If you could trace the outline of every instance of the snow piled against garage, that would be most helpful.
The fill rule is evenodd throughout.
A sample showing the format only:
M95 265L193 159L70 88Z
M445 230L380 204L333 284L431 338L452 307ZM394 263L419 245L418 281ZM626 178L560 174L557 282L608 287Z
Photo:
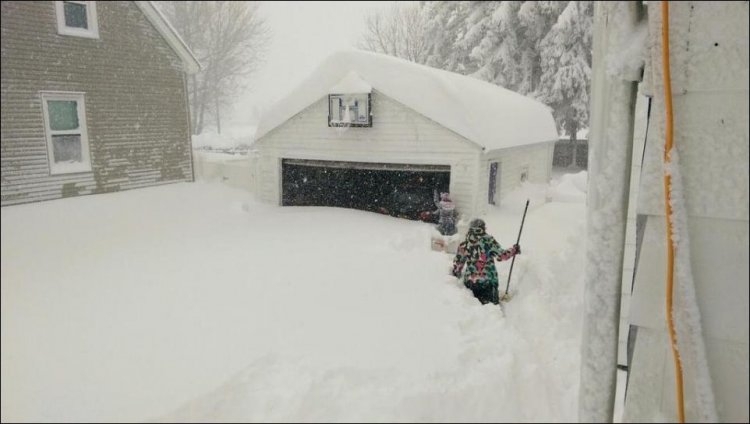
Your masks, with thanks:
M192 135L192 143L193 149L204 150L231 150L249 146L252 144L255 138L256 126L252 125L241 125L236 124L226 126L221 133L217 133L216 129L212 127L206 129L200 134Z
M257 203L247 192L216 183L182 183L2 208L2 421L51 422L376 422L576 422L582 313L585 203L544 200L556 197L556 187L575 187L570 178L586 181L583 173L559 176L556 186L526 184L484 215L488 229L505 247L515 242L526 198L531 200L521 242L524 252L515 260L510 287L515 296L502 312L496 305L482 305L448 272L453 256L429 249L433 225L355 210L319 207L281 207ZM499 263L504 290L510 262Z

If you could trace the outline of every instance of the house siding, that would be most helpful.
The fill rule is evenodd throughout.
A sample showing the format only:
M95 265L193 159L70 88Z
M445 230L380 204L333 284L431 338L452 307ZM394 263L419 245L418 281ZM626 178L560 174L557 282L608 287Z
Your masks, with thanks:
M701 378L710 376L710 391L716 406L716 422L747 422L750 415L748 365L750 328L747 317L750 301L748 294L750 242L750 174L748 164L750 146L748 52L748 2L669 2L670 33L675 152L679 153L679 178L673 182L684 205L679 205L678 236L689 255L689 272L684 276L677 267L676 287L692 286L699 327L692 332L704 340L706 367L689 367L684 364L696 363L697 346L683 363L685 390L685 422L705 420L707 408L700 408L708 397L688 388L705 383ZM677 409L675 393L675 376L665 313L665 270L668 265L663 154L666 125L661 42L653 35L648 43L646 67L639 92L652 98L637 192L629 201L634 202L640 228L628 320L635 332L629 347L631 354L622 422L644 422L656 417L671 418ZM659 34L662 25L660 4L649 2L647 15L650 34ZM684 318L686 314L679 291L675 290L675 316Z
M340 129L328 127L328 106L327 97L322 98L259 139L256 143L258 150L256 196L267 203L280 204L281 182L281 158L368 162L449 165L451 169L450 190L460 214L471 215L475 214L477 172L481 155L480 147L398 102L374 90L372 97L373 127Z
M180 59L134 3L129 1L96 2L99 39L58 35L54 2L24 2L2 1L2 60L1 79L2 101L1 134L2 206L78 195L116 191L173 182L193 180L192 157L184 80ZM50 175L41 96L40 91L83 92L85 99L87 128L92 168L91 172L57 175Z

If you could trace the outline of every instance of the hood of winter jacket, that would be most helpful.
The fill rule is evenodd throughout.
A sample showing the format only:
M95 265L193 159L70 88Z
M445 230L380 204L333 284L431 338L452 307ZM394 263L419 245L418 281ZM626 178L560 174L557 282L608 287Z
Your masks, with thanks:
M480 227L471 227L468 231L466 238L466 242L470 244L474 244L478 242L486 233L485 229Z

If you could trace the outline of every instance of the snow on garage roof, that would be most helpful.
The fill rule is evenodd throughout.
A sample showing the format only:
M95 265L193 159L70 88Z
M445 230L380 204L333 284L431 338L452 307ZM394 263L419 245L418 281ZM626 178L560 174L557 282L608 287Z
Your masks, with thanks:
M329 94L338 94L330 91L343 81L357 77L377 91L399 102L488 150L557 140L558 136L551 109L542 103L517 93L478 79L421 65L395 57L353 49L336 52L327 58L309 77L286 97L275 104L262 116L255 139L260 138L310 105ZM377 120L377 110L373 110L373 114Z
M330 88L329 93L332 94L353 94L372 93L372 86L365 81L354 71L351 71L334 86Z

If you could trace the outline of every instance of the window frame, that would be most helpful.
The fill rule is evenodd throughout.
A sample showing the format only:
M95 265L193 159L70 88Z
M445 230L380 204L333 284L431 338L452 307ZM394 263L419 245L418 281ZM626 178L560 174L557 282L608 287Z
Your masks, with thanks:
M71 3L83 4L86 8L86 15L88 27L87 29L67 26L65 19L64 5L65 1L59 1L55 0L55 5L57 20L57 28L58 34L86 38L99 39L98 26L98 21L95 1L67 1Z
M330 93L328 96L328 127L372 127L372 97L371 93ZM367 94L367 116L368 118L367 123L352 122L348 123L333 123L332 121L333 111L331 105L332 97L338 97L340 101L344 96L351 96L364 95Z
M40 95L42 103L42 108L49 169L51 175L55 175L92 172L87 126L85 102L85 93L81 92L73 92L41 91ZM77 107L79 128L76 130L51 130L48 103L49 100L56 101L77 101ZM66 164L57 164L55 161L53 141L53 135L77 135L80 134L81 152L82 163L76 165Z

